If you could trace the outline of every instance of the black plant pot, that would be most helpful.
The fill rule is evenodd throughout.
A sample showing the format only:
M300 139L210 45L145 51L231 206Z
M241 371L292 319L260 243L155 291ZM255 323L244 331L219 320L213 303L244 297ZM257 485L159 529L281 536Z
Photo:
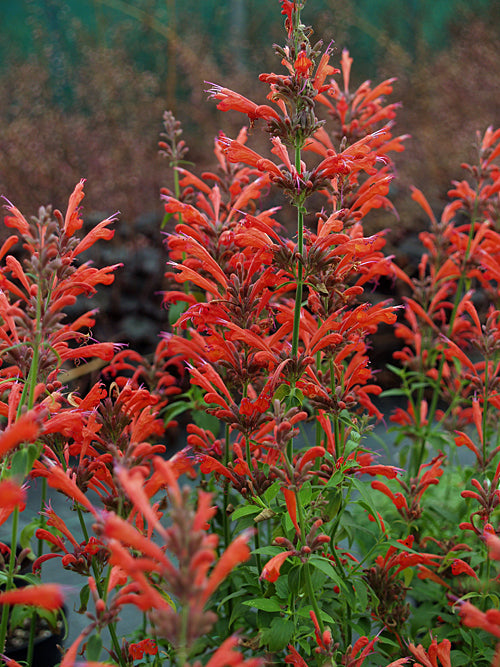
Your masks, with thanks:
M65 624L64 620L67 616L67 610L63 607L58 623L55 629L43 620L39 621L36 629L37 635L34 641L32 661L28 667L53 667L61 662L62 656L59 646L62 646L65 632ZM27 621L26 626L17 630L15 636L7 636L5 651L6 656L20 663L26 663L28 654L29 621ZM33 561L27 556L23 561L17 576L14 576L14 584L16 588L24 587L28 583L21 577L31 572ZM17 557L22 550L18 546L16 550Z
M61 619L55 631L48 628L41 628L34 642L33 659L28 667L53 667L61 662L62 656L60 648L63 642L65 629L64 623ZM6 656L21 663L27 661L28 648L28 644L23 642L17 646L12 645L12 639L8 638L5 653ZM65 614L65 609L62 613Z

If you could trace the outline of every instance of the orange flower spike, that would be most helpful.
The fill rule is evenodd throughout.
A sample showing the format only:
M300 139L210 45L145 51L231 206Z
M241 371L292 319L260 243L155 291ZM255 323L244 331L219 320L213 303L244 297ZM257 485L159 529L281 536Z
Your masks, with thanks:
M212 656L206 664L206 667L220 667L224 666L239 667L261 667L266 663L262 658L252 658L246 659L239 652L235 650L239 643L239 638L233 635L227 638ZM201 667L201 664L198 660L192 667Z
M68 207L64 222L64 234L68 237L73 236L74 232L82 227L83 223L83 220L79 214L79 210L78 208L85 195L84 190L85 179L81 179L79 183L76 185L74 190L69 199Z
M5 665L5 667L22 667L18 662L11 658L5 655L4 655L2 656L1 656L3 661Z
M313 87L320 93L326 90L331 87L328 85L323 85L325 80L327 76L332 76L340 72L338 69L328 64L330 56L330 54L327 50L322 56L318 65L315 76L313 82Z
M219 140L224 148L224 153L229 162L237 163L240 162L255 167L260 171L267 172L272 176L278 178L282 178L282 173L278 167L271 160L264 158L254 151L237 141L223 137Z
M237 537L228 547L217 562L210 575L202 593L201 598L202 603L205 604L216 589L220 584L237 565L250 559L250 550L248 543L253 531L248 530Z
M171 571L172 566L159 546L155 543L145 537L129 523L112 512L105 512L103 515L103 533L109 539L114 539L121 544L131 547L157 561L166 567Z
M63 469L58 465L48 461L48 467L44 467L40 462L35 461L32 474L34 477L41 476L46 478L50 487L60 491L76 502L83 506L95 515L95 510L88 499L71 478L67 476Z
M0 525L2 525L8 518L16 507L23 511L26 505L26 494L23 488L18 485L11 479L6 479L0 483Z
M418 573L417 575L419 579L424 580L428 579L448 589L451 589L450 585L446 582L438 575L433 571L421 564L417 564Z
M136 510L141 513L143 517L147 519L151 527L155 527L164 538L167 533L161 524L157 515L152 508L149 499L144 491L144 486L145 480L144 475L140 469L134 470L129 470L118 464L115 468L115 472L121 485L132 502Z
M498 538L494 532L490 532L485 529L484 534L484 538L486 542L489 551L489 555L491 559L496 560L500 560L500 538Z
M56 610L62 608L64 601L64 597L61 586L57 584L42 584L40 585L23 587L0 593L0 604L5 604L12 605L19 604L39 607L48 610Z
M33 442L40 432L40 428L34 418L33 412L28 412L23 415L4 430L0 435L0 458L23 442Z
M348 96L349 90L350 75L351 67L353 62L353 58L349 56L349 52L347 49L343 49L342 54L341 63L341 67L344 83L344 94Z
M211 504L213 494L199 490L198 495L198 500L197 511L193 522L192 531L209 530L209 522L217 512L217 507Z
M6 227L13 228L17 229L22 235L30 235L30 227L24 216L22 214L13 204L7 200L7 210L11 215L4 216L4 223Z
M79 547L78 543L67 527L65 522L56 514L51 505L49 500L49 504L45 506L45 510L41 513L47 517L46 525L50 527L54 527L65 536L74 547Z
M109 225L115 223L117 214L115 214L110 217L98 223L78 244L71 254L72 258L84 252L96 243L99 239L110 240L114 237L115 230L107 229ZM117 264L116 267L121 266L121 264Z

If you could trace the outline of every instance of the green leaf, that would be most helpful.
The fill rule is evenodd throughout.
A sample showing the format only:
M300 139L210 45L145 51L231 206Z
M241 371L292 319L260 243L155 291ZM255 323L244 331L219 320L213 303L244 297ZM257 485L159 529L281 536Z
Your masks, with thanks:
M276 652L284 649L289 644L294 633L294 624L292 620L288 618L283 618L279 617L273 619L269 628L262 629L261 638L261 644L267 647L270 652Z
M462 665L466 665L470 664L470 656L459 650L452 650L450 653L451 664L455 667L461 667Z
M220 427L220 420L214 416L200 410L193 410L192 414L192 418L194 423L201 428L211 431L216 437L219 435Z
M242 602L242 604L262 611L273 612L281 612L281 606L277 600L273 598L255 598L257 599Z
M80 591L80 607L77 611L78 614L84 614L87 610L88 603L90 594L90 589L88 584L85 584Z
M282 483L280 480L276 480L264 493L261 497L263 501L267 504L271 503L272 500L276 497L280 490Z
M22 530L18 541L21 548L26 548L30 546L31 539L33 536L35 531L41 526L40 519L35 519L26 525Z
M100 634L96 634L91 636L87 642L87 655L88 661L98 661L102 650L103 642Z
M279 386L276 390L273 395L272 404L276 400L283 401L290 393L290 385L284 383Z
M308 561L312 566L318 569L325 574L341 589L343 590L347 598L347 603L352 604L352 588L348 586L342 577L337 572L330 561L328 559L316 556L312 556Z
M11 465L11 475L19 479L25 479L27 472L28 454L25 448L16 451L13 455Z
M296 611L297 616L310 619L310 612L312 609L312 605L307 605ZM328 614L324 610L320 609L320 615L322 620L330 624L335 625L336 623L334 619Z
M236 520L242 517L247 516L254 514L259 514L262 510L262 508L254 505L244 505L235 509L235 510L231 515L231 520Z
M290 592L288 580L288 574L281 574L275 583L276 593L280 599L285 601L288 600Z
M307 507L311 501L312 493L312 487L310 481L306 481L302 486L299 493L300 500L303 507Z

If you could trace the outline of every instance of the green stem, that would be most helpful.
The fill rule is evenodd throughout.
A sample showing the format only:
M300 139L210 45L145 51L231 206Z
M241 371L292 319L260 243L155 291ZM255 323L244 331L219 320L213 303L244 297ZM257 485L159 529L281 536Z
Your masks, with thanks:
M229 499L229 480L226 479L224 483L223 502L223 519L222 517L223 525L224 549L227 549L230 543L230 521L228 513ZM226 423L225 432L224 459L223 463L226 469L230 461L230 442L229 425ZM227 601L226 610L228 622L231 618L233 609L232 599L231 598ZM231 592L233 591L230 583Z
M107 626L109 631L115 652L119 660L121 667L127 667L122 655L120 645L116 631L116 621ZM94 555L92 556L91 563L94 581L95 581L97 592L101 599L106 600L107 593L101 584L100 575ZM83 518L83 514L80 508L77 506L77 512L80 524L85 541L88 542L89 536L86 525ZM108 580L110 569L109 569L106 581Z
M296 289L294 315L292 338L292 357L296 357L298 352L299 329L303 289L303 263L302 265L303 247L304 217L302 204L299 201L296 205L297 211L297 245L296 282ZM300 172L301 149L300 145L295 147L295 166L298 172Z
M325 630L321 614L312 583L310 569L311 567L309 562L305 562L303 569L305 578L305 585L309 600L316 616L321 633ZM302 545L306 547L306 535L304 514L298 490L294 488L294 492L296 499L298 520L300 531L300 537Z
M259 573L259 582L262 592L264 592L264 586L262 580L260 579L260 575L262 572L263 567L262 566L261 556L258 551L260 548L260 537L259 524L257 523L255 530L254 536L255 546L257 553L255 554L256 558L257 565L257 569Z
M36 630L36 625L37 615L36 608L34 608L30 620L30 631L28 644L27 661L28 666L32 664L33 655ZM46 519L43 513L43 509L45 506L47 491L47 482L46 478L42 478L42 489L40 505L41 509L40 514L40 527L45 529ZM37 550L37 557L40 558L43 554L43 540L38 539Z
M16 547L18 539L19 508L16 506L13 512L12 517L11 546L5 589L7 592L13 588L14 578L14 570L16 558ZM8 627L8 621L10 609L9 605L2 605L2 613L0 623L0 654L4 654Z

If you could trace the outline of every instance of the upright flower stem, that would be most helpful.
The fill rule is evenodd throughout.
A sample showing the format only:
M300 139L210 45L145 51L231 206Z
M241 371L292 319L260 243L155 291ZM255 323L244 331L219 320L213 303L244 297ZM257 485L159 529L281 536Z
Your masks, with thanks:
M117 655L121 667L126 667L121 651L120 643L116 631L116 621L109 624L108 628L116 655ZM106 600L107 592L107 585L104 589L101 583L100 574L97 568L94 555L93 557L92 555L91 564L97 591L101 599ZM88 542L89 537L87 529L81 509L77 506L77 512L80 524L85 541ZM110 567L108 574L109 576Z
M229 501L229 480L225 479L223 497L223 515L222 519L223 525L224 547L226 550L230 543L230 521L228 513ZM226 424L225 428L224 461L224 466L227 467L230 461L230 441L229 424ZM226 611L229 620L231 618L233 609L233 602L231 598L227 600Z
M305 583L308 596L312 607L318 621L319 626L322 633L324 632L325 628L322 620L321 613L316 597L312 583L312 581L309 562L306 562L303 569L305 578ZM294 492L295 494L297 507L298 521L301 535L300 536L302 544L306 546L306 538L305 519L299 493L296 488Z
M303 241L304 221L303 208L301 202L296 203L297 213L297 249L296 278L296 286L295 303L293 327L292 338L292 357L296 357L298 352L299 328L303 289L303 263L302 259L303 251ZM300 171L301 145L295 146L295 166L298 172Z
M12 514L12 529L11 533L12 537L11 548L7 574L6 589L7 591L12 589L14 577L14 569L16 557L16 550L18 530L19 512L19 508L16 506ZM10 611L9 605L2 605L2 613L0 623L0 654L4 654L8 627L9 609Z
M451 337L458 309L465 287L466 273L465 268L470 256L470 252L474 235L476 220L478 212L479 194L479 184L478 184L470 223L467 244L462 260L462 269L460 273L459 281L455 293L453 307L448 326L447 335ZM445 355L441 354L438 370L438 374L429 409L427 419L427 424L420 438L420 444L417 455L412 466L414 476L418 476L418 471L424 459L427 440L433 427L433 422L439 399L445 364ZM418 392L423 393L423 387Z

